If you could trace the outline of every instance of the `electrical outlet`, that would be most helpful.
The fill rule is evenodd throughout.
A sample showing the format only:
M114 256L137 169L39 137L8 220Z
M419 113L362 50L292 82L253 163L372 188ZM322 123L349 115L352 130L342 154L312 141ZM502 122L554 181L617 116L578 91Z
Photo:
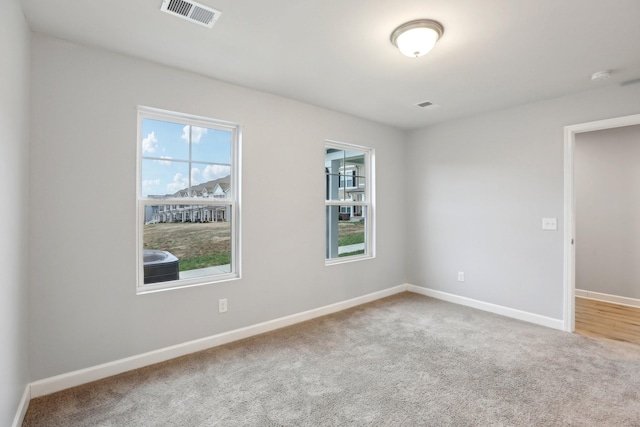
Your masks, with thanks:
M556 230L558 229L557 224L557 218L543 218L542 221L542 229L545 230Z
M465 281L464 272L458 272L458 280L459 282L463 282Z
M227 312L227 299L225 298L223 299L219 299L219 313L223 313Z

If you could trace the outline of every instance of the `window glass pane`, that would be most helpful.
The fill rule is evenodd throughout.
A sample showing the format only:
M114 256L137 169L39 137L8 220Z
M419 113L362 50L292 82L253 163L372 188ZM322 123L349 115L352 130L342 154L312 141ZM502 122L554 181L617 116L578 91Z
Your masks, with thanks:
M151 157L169 159L178 159L189 160L188 126L181 124L145 118L142 121L142 141L141 148L143 157Z
M223 130L207 128L194 127L192 129L192 160L198 162L210 162L219 164L229 166L231 162L231 150L232 132Z
M142 159L141 188L141 193L143 197L150 197L154 198L168 196L181 197L180 194L186 194L189 184L189 167L187 162L179 162L166 160L148 159Z
M173 280L195 278L223 274L231 272L231 206L179 205L161 204L157 205L146 205L143 228L143 249L144 283L147 284Z
M347 151L338 149L326 148L325 154L326 200L352 200L365 201L366 183L366 170L365 153L358 151Z
M361 152L347 151L345 153L344 163L341 169L341 173L344 177L344 200L365 201L366 173L365 155Z
M230 166L215 164L192 163L191 173L192 187L192 197L216 198L223 199L230 198L230 176L231 170Z
M360 206L326 206L327 224L327 243L326 258L331 259L348 256L366 254L366 229L367 225L366 218L366 207Z

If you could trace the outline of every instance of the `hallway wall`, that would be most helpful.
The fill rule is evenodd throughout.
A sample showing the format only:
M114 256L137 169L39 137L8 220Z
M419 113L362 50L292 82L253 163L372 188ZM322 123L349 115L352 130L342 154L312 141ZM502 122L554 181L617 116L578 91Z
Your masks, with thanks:
M584 290L631 298L640 299L640 125L576 134L575 143L576 240L576 288Z

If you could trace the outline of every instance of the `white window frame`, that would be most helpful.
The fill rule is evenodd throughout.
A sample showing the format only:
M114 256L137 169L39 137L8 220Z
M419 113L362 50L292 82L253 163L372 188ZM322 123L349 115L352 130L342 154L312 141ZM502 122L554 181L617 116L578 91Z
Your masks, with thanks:
M137 141L137 151L136 196L137 200L136 243L136 293L140 295L155 292L222 282L241 278L241 181L241 128L239 124L209 118L142 106L138 106L137 111L138 136ZM228 198L173 198L163 203L158 203L158 199L142 197L142 141L144 137L142 133L142 119L151 119L194 126L227 131L232 132L231 154L230 189ZM230 231L231 261L229 273L204 276L157 283L144 284L143 245L143 227L145 215L145 206L158 205L192 205L231 206Z
M327 200L325 194L325 233L326 231L326 215L327 207L332 206L343 206L348 205L352 209L356 206L364 207L367 213L365 219L365 253L343 257L331 258L325 258L325 265L332 265L375 258L376 247L375 182L375 150L369 147L331 140L325 140L323 151L323 156L326 161L326 149L330 148L347 151L359 151L363 153L365 158L365 201L345 200ZM327 239L329 238L327 234L325 237L325 246L328 244ZM354 187L344 187L347 188L356 188Z

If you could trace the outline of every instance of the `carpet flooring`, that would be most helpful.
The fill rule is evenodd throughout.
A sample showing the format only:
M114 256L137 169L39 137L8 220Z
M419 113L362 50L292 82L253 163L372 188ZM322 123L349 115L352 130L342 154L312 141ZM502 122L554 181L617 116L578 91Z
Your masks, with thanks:
M335 314L32 400L22 426L196 426L340 426L344 425L415 426L640 426L640 347L627 343L595 339L558 331L410 293L404 293Z

